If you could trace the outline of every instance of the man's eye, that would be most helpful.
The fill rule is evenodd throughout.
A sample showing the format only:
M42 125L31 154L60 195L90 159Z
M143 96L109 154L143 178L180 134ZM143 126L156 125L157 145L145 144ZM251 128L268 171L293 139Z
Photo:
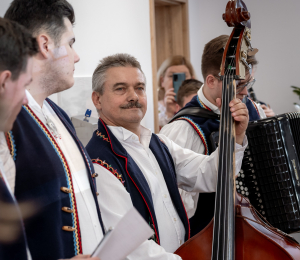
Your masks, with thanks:
M117 88L116 91L120 91L124 90L124 88Z

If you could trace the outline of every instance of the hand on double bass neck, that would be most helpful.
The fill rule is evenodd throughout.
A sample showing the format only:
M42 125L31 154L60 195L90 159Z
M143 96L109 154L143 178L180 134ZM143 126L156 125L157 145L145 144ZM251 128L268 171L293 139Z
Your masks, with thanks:
M246 106L240 99L237 98L232 100L229 104L230 110L235 121L236 141L238 144L242 145L247 127L248 126L249 118L248 110ZM218 107L221 108L221 99L217 97L216 102Z

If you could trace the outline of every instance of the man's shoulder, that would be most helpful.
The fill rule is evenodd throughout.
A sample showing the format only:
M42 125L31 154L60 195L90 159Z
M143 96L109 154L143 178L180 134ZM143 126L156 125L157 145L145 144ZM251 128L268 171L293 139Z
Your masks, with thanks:
M99 154L107 153L107 148L109 148L110 144L110 140L106 134L105 133L101 133L98 129L94 131L92 136L90 140L86 146L86 149L89 154L92 158L98 155ZM99 149L99 145L101 145L101 149Z
M160 130L160 134L167 135L173 132L180 132L178 131L182 130L186 131L185 130L190 128L191 127L192 127L190 123L186 120L182 118L179 119L174 121L166 125Z

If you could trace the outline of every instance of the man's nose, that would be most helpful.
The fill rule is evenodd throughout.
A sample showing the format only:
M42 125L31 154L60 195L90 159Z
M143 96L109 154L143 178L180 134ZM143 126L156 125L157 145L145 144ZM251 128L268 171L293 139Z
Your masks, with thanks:
M76 63L80 61L80 58L76 51L74 49L74 63Z
M242 91L238 93L241 95L243 95L247 96L248 94L248 92L247 87L245 87L241 90Z
M128 90L128 101L135 101L139 100L139 98L135 90L135 89L130 87Z

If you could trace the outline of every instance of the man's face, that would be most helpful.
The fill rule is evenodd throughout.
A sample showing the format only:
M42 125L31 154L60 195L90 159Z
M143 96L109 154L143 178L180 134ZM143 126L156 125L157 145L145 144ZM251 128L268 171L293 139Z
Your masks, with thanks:
M191 75L189 69L184 65L175 65L177 66L172 66L167 69L164 76L161 81L161 85L165 90L166 91L171 88L173 88L173 74L176 73L185 73L186 78L184 79L191 79Z
M11 78L7 79L6 84L5 82L5 87L1 86L0 105L0 131L7 132L11 130L14 122L22 107L24 105L28 103L25 92L26 86L30 84L32 80L32 74L33 62L32 58L29 57L26 71L21 73L17 80L12 80Z
M100 112L100 117L103 118L106 123L127 128L132 124L139 125L145 114L147 109L147 100L146 93L145 78L143 74L139 69L131 67L115 67L107 70L106 75L106 82L105 80L103 95L100 95L99 102L101 103L96 107Z
M222 98L222 81L221 81L216 78L215 77L215 81L217 93L215 100L217 98ZM240 91L240 92L236 94L236 98L240 99L241 101L248 93L246 86L245 88ZM246 72L245 80L242 80L236 81L237 85L237 87L244 84L249 81L249 80L251 76L249 73L250 72Z
M80 59L73 47L75 41L75 37L72 25L70 21L66 18L64 18L65 28L65 32L62 34L59 45L50 50L52 58L48 66L46 73L46 77L48 80L53 82L53 84L49 84L51 89L49 90L49 94L57 93L70 88L74 85L74 75L75 65Z
M241 100L243 100L244 97L248 95L248 92L247 87L245 87L241 90L236 92L239 92L235 96ZM246 72L245 80L241 80L240 82L237 82L237 89L240 86L244 85L245 83L249 82L250 79L251 81L251 74L250 76L249 71Z

